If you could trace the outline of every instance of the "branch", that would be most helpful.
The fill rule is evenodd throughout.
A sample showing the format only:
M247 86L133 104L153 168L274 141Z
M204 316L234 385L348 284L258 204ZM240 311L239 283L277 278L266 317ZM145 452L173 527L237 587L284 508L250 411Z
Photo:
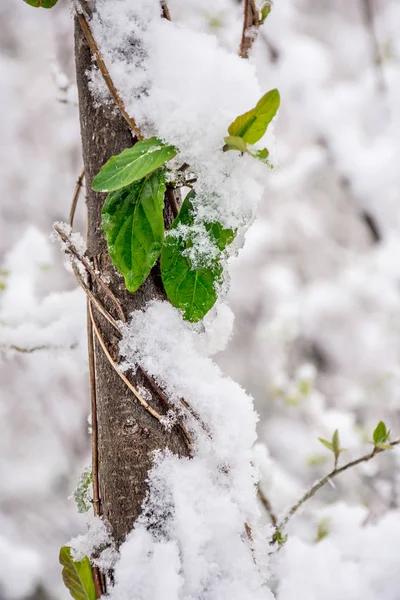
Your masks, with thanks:
M82 186L83 185L83 181L85 174L85 169L83 169L76 182L76 184L71 204L71 206L69 218L69 224L71 228L73 227L73 223L77 204Z
M250 51L257 35L257 31L260 24L259 13L254 0L245 0L244 9L244 14L242 36L239 53L239 56L246 59L249 57Z
M62 240L66 245L67 249L84 267L91 276L99 285L110 300L115 308L122 322L126 322L126 318L120 303L113 293L110 289L97 273L93 267L85 257L81 255L72 242L69 236L62 230L58 224L54 224L54 229Z
M76 10L76 14L83 32L97 63L99 69L111 95L119 110L138 140L144 140L143 135L133 119L127 112L124 103L119 94L115 86L96 42L92 34L85 16L80 12Z
M14 351L18 353L27 354L34 353L38 351L49 350L62 350L67 349L72 350L76 348L77 344L75 343L68 347L48 345L44 345L34 346L30 348L20 346L12 344L8 345L9 344L0 344L0 351Z
M276 529L278 525L278 521L277 517L272 508L272 506L268 498L265 496L260 487L258 487L258 492L257 492L259 500L263 505L270 518L272 524Z
M334 478L343 472L361 463L370 461L376 455L386 451L384 448L379 448L375 446L372 452L350 462L339 468L334 468L333 471L328 474L311 487L296 503L289 511L285 518L277 525L275 535L273 536L272 543L276 541L278 532L282 532L282 531L293 516L306 501L315 495L317 491L321 488L330 480ZM389 443L389 446L394 447L400 444L400 440L396 440Z

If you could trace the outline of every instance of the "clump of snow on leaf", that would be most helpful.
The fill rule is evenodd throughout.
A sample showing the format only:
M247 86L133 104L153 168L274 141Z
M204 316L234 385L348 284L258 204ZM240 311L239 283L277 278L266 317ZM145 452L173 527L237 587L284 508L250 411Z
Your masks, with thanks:
M134 3L126 0L111 3L101 0L96 4L97 14L92 22L93 33L100 47L116 86L120 92L128 111L135 119L145 136L155 135L177 146L181 152L175 161L177 167L184 162L190 164L198 179L194 187L197 194L194 204L198 222L220 221L224 227L235 228L250 220L255 206L261 196L262 188L257 175L266 168L247 156L242 157L236 152L221 152L228 126L238 115L252 108L263 94L257 80L254 67L221 47L215 37L160 18L160 3L156 0L148 0ZM103 84L97 85L92 80L94 94L103 95Z

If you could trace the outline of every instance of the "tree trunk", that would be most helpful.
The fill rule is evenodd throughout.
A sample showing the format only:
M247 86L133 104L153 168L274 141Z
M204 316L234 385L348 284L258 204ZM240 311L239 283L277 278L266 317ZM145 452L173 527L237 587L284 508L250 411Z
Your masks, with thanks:
M169 433L138 402L109 363L99 343L95 339L95 376L96 386L101 510L110 524L116 544L121 544L140 514L147 487L146 480L152 461L151 453L156 449L168 447L172 452L182 455L189 454L182 434L176 427ZM75 46L77 81L84 166L86 175L87 231L87 253L120 302L127 317L134 310L141 309L152 299L165 299L157 264L153 269L148 279L134 295L126 291L122 277L112 265L101 228L101 208L106 195L93 192L90 186L93 178L108 159L133 143L129 127L114 106L95 107L89 87L86 72L92 65L91 54L77 19L75 25ZM118 336L101 314L93 308L95 318L111 355L118 362ZM152 395L151 405L161 414L166 412L162 401L152 389L142 372L131 376L132 385L146 388ZM113 309L99 289L93 290L111 313ZM165 221L170 223L172 216L168 205L165 210Z

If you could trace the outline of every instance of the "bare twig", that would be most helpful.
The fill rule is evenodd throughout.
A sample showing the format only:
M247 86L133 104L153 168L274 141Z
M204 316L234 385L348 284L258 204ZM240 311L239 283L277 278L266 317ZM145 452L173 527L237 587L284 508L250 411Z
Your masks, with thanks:
M91 418L92 436L91 440L92 458L92 476L93 498L93 509L95 517L101 515L101 509L99 487L99 470L98 440L97 406L95 372L94 345L93 342L93 328L92 321L90 317L90 300L87 298L87 326L88 348L89 370L90 397L91 401ZM92 566L92 571L96 594L98 600L103 595L104 591L100 572L98 567Z
M148 403L139 393L127 378L118 368L118 367L112 358L108 350L100 332L94 319L92 309L89 303L89 309L90 317L92 321L94 331L99 342L109 362L112 367L122 380L125 384L131 391L140 403L146 410L150 414L160 422L162 422L163 417L154 409Z
M85 17L81 12L77 11L76 14L83 32L97 63L99 69L108 88L111 95L119 110L138 140L143 140L143 135L132 117L127 112L124 103L115 86L96 42L92 34L88 23Z
M306 501L315 495L317 491L323 487L326 483L345 471L361 463L370 461L376 455L387 450L383 448L374 447L373 451L361 457L350 462L339 468L334 468L333 471L324 477L315 484L297 501L289 511L284 519L277 525L275 534L272 541L276 541L276 535L284 529L289 521L293 516ZM400 444L400 439L387 444L394 447Z
M71 206L69 218L69 224L72 229L73 226L74 218L77 204L82 186L83 185L83 181L85 174L85 169L83 169L76 182L76 184L71 204Z
M30 354L38 351L54 349L57 347L46 345L35 346L31 348L22 347L17 345L12 344L10 345L2 344L4 345L0 345L0 350L9 351L11 350L20 353L26 354Z
M85 257L81 255L72 242L69 236L55 223L54 228L62 240L66 245L68 250L85 268L92 277L99 285L110 300L115 308L121 321L126 322L126 318L120 303L113 293L97 273L93 267Z
M104 307L96 297L84 281L77 267L73 261L72 266L77 281L93 304L94 304L99 311L114 328L118 333L122 333L120 328L115 320Z
M378 38L374 21L373 6L373 0L362 0L363 15L370 38L374 64L376 70L377 84L378 90L383 93L387 93L387 88L382 65L383 61Z
M88 348L89 370L90 397L91 403L91 416L92 438L92 474L93 496L93 504L95 517L101 514L99 487L98 458L98 438L97 415L97 403L96 392L95 369L94 348L93 339L93 327L92 320L90 316L90 300L87 298L87 328Z
M97 599L100 599L103 594L103 588L101 579L101 575L98 567L92 566L92 571L94 586L95 586L96 596Z
M260 487L258 487L258 497L265 509L268 514L272 524L276 528L278 524L278 521L277 517L272 508L272 506L269 500L262 491Z
M254 0L245 0L244 7L244 12L242 36L239 52L239 56L246 59L248 58L257 33L257 30L260 25L260 21L257 7L256 6Z

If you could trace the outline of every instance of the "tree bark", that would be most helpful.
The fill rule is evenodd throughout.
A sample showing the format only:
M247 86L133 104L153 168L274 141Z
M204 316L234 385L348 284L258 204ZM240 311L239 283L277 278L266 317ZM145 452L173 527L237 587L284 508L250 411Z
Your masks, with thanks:
M172 452L182 455L189 455L183 434L176 427L169 433L138 402L109 363L99 343L95 340L95 370L99 456L100 490L102 513L109 522L117 545L121 544L139 516L147 488L146 480L152 461L151 453L156 449L169 448ZM77 19L75 25L75 45L76 67L84 166L86 175L87 231L87 254L92 260L120 302L127 317L133 310L141 309L152 299L165 299L157 264L153 269L148 279L135 294L128 293L121 276L112 265L101 228L101 208L106 195L93 192L90 186L93 178L108 159L134 143L128 126L114 106L96 107L89 89L86 72L93 66L90 51ZM93 308L95 318L111 355L118 362L118 336L106 320ZM163 402L152 389L142 372L138 370L131 378L133 385L146 388L152 396L151 404L161 414L166 412ZM94 287L95 293L111 313L112 308L100 290ZM172 214L168 205L165 211L165 221L171 223Z

